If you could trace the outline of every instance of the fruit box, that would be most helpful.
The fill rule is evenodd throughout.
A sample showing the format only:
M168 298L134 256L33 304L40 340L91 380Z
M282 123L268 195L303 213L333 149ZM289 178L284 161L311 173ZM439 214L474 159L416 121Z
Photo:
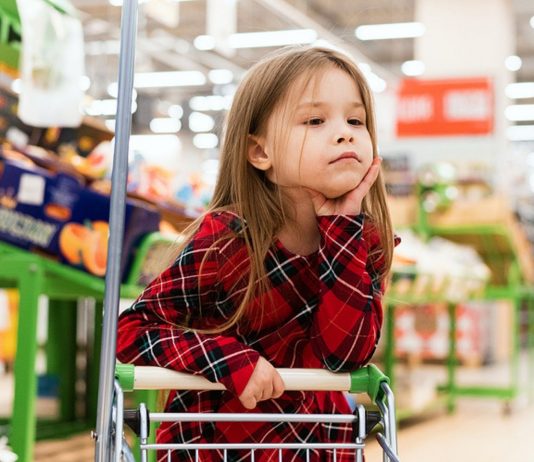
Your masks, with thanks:
M61 262L103 278L106 272L107 244L109 227L110 197L88 189L76 178L64 173L54 173L41 168L10 160L0 160L0 240L4 241L25 249L49 256ZM148 233L158 230L160 217L155 208L141 202L127 199L125 209L125 230L121 266L121 281L126 278L135 247L141 238Z

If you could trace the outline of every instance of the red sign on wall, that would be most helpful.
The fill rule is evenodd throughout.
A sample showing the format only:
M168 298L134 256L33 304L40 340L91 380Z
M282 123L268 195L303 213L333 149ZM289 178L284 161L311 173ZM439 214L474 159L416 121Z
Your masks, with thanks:
M493 127L494 103L492 81L487 78L467 78L463 79L430 80L408 79L402 82L399 88L397 106L397 137L484 135L492 133Z

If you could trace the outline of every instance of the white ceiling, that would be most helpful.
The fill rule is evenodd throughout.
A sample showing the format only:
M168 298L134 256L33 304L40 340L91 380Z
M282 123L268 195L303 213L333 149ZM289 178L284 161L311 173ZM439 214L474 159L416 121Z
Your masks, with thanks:
M237 32L246 32L285 29L312 28L318 31L321 38L339 41L359 59L373 62L375 71L387 79L401 76L400 66L404 61L413 59L414 39L408 39L362 42L355 37L354 30L358 25L413 21L415 0L239 0L237 4ZM193 45L194 38L206 33L206 0L191 0L175 3L163 16L168 25L150 15L150 5L146 3L140 4L140 9L136 55L136 71L190 70L231 69L237 80L242 72L266 53L266 48L237 49L231 58L217 51L199 51ZM84 28L87 56L86 61L87 73L93 82L88 94L96 98L105 98L107 84L116 79L118 62L117 46L121 8L111 5L108 0L70 0L80 10ZM516 54L523 59L523 66L516 74L516 81L534 81L534 30L529 24L529 19L534 16L534 0L510 0L513 7L516 32ZM156 90L138 90L140 97L148 96L179 103L196 94L206 94L225 90L207 85L202 87ZM179 18L172 18L177 11ZM153 112L158 109L151 104ZM167 0L150 0L163 2Z

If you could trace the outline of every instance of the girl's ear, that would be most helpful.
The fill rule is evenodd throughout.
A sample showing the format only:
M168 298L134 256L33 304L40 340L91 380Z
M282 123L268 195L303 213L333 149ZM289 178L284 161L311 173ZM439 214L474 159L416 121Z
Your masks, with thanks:
M264 147L264 141L260 138L253 135L248 135L248 161L256 168L263 171L266 171L270 169L272 164L270 156L265 152Z

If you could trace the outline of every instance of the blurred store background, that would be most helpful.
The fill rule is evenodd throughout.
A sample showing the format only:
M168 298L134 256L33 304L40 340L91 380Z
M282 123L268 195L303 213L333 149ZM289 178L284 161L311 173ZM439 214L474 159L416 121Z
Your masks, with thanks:
M125 235L121 273L125 306L161 267L161 262L182 231L208 205L218 170L218 156L225 115L242 74L268 51L288 44L317 44L344 49L355 58L368 79L376 101L380 148L394 223L403 243L396 250L392 279L387 293L384 331L375 361L392 377L400 416L399 450L403 460L415 462L430 460L534 460L530 437L534 423L534 0L140 0L134 86ZM92 461L93 443L87 434L95 420L101 304L103 297L117 95L121 0L0 0L0 462L15 460L9 445L21 461ZM379 460L378 446L372 444L366 460Z

